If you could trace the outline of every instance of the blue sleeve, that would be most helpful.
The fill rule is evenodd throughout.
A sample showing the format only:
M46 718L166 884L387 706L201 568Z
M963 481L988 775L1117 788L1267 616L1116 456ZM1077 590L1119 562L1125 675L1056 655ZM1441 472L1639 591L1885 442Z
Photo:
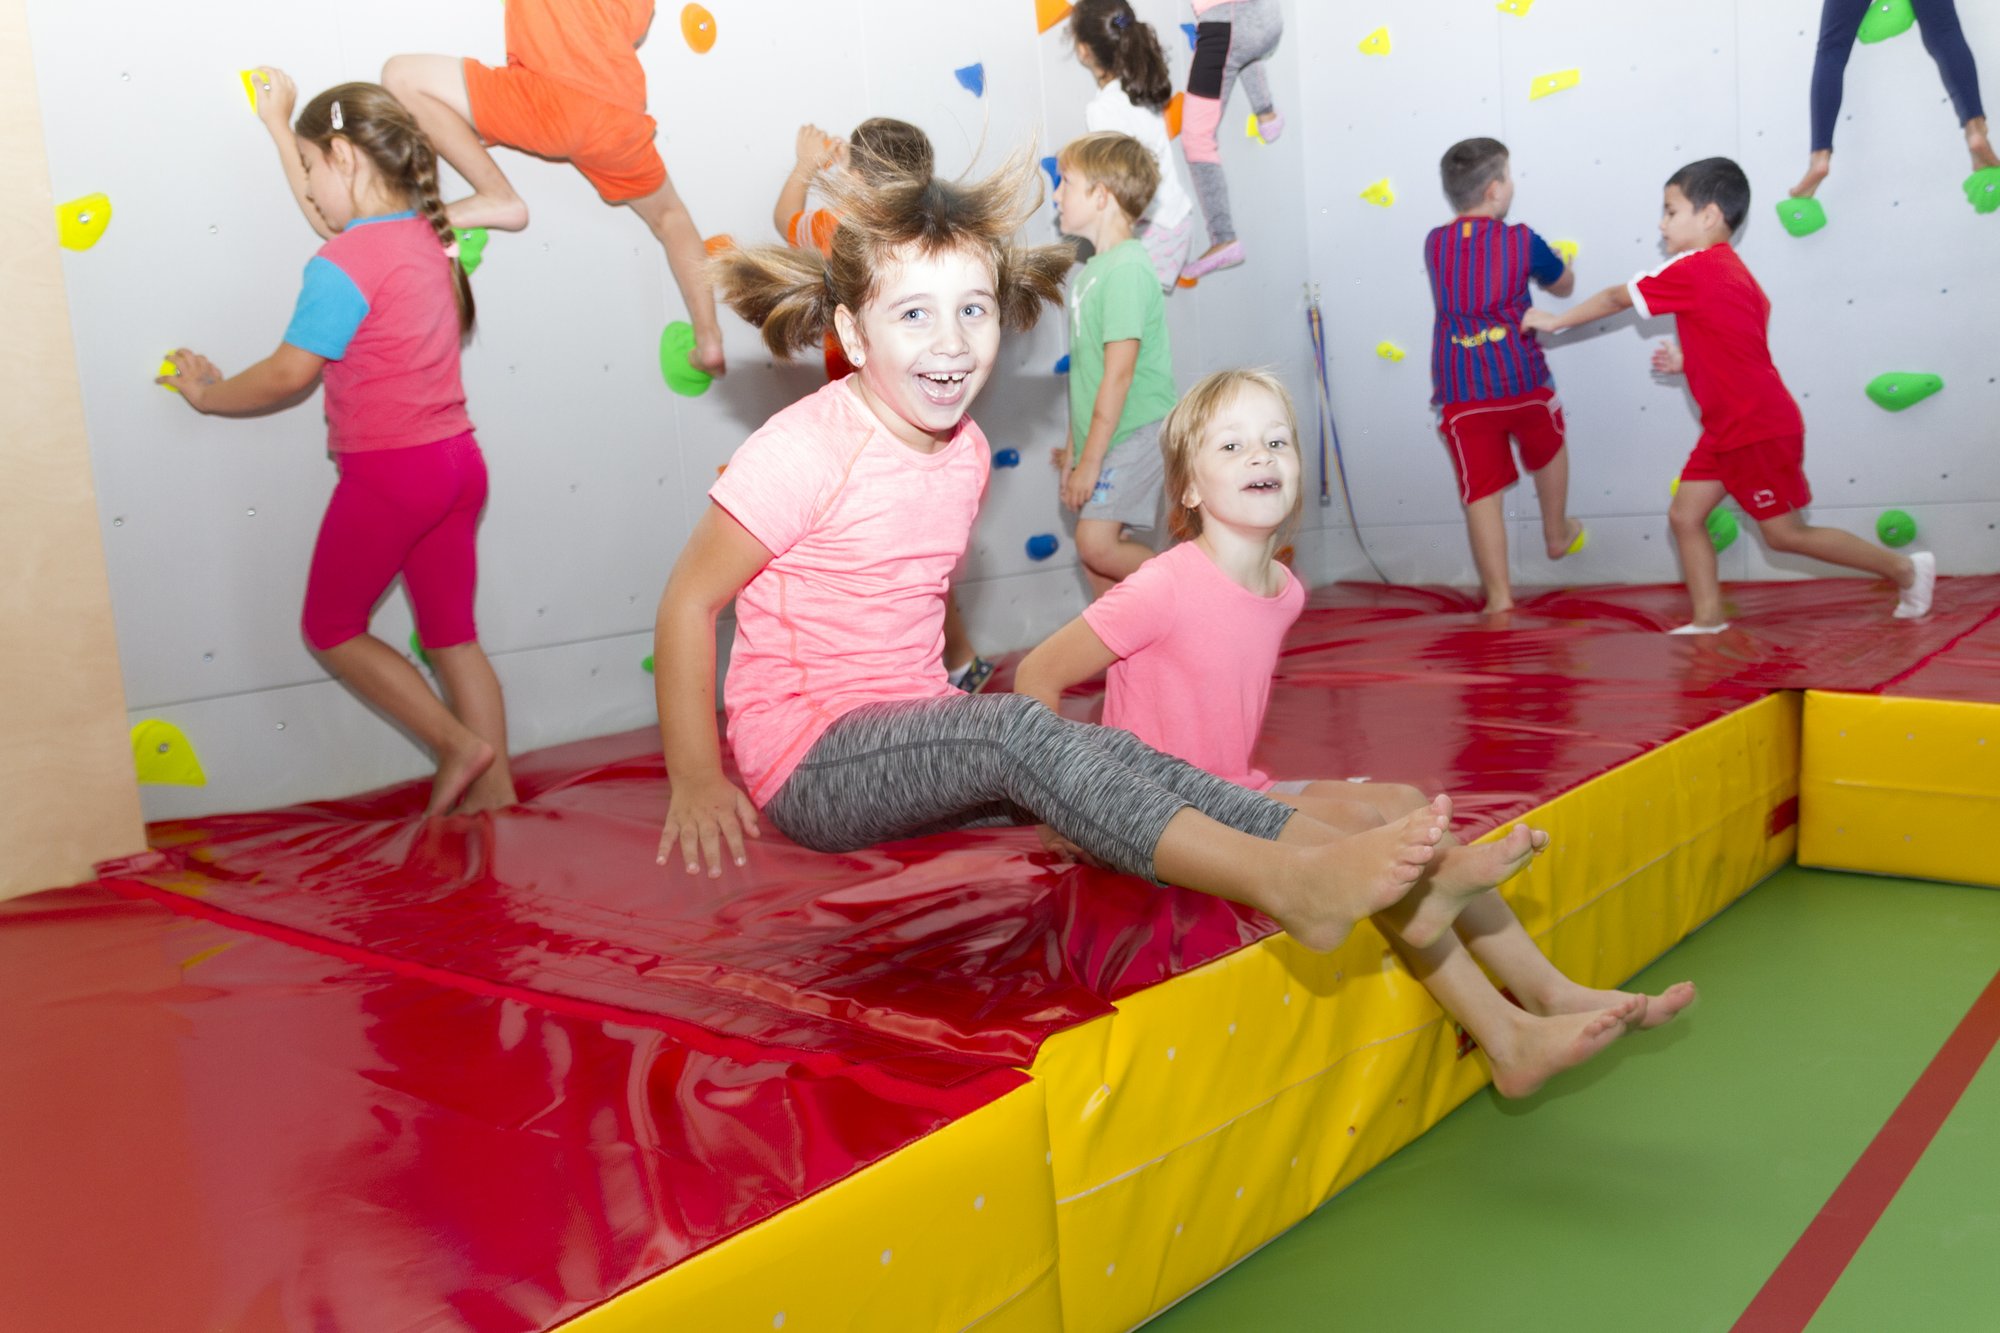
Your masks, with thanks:
M1565 261L1538 233L1530 231L1531 257L1531 273L1535 281L1545 286L1560 280L1566 266Z
M333 262L317 254L306 265L304 282L291 320L282 341L331 361L343 358L347 345L369 311L368 302L348 274Z

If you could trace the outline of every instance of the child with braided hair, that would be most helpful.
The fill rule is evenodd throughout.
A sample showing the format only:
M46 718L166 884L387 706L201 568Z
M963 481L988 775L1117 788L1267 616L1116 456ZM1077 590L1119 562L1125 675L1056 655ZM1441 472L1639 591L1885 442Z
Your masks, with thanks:
M474 322L474 301L439 194L435 153L407 110L381 86L363 83L340 84L309 101L292 127L293 83L280 70L255 70L257 111L272 136L301 211L326 243L308 263L294 314L275 352L226 379L209 359L182 347L171 356L173 372L158 379L205 415L249 416L294 403L323 380L330 446L340 477L319 531L305 597L303 628L308 645L342 683L432 749L438 763L426 814L490 810L514 803L501 688L474 628L475 530L487 493L486 469L466 409L460 374L460 344ZM411 597L420 638L446 695L441 700L402 653L367 632L373 606L400 574Z

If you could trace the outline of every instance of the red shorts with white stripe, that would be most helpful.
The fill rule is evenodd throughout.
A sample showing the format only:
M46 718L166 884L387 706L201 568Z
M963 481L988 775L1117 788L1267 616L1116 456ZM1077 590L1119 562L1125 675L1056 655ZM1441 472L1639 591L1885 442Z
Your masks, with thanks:
M1769 439L1730 449L1716 450L1708 436L1702 436L1681 474L1681 481L1718 481L1754 520L1762 522L1805 507L1811 503L1811 491L1803 471L1803 435Z
M1545 386L1523 396L1446 404L1439 428L1458 475L1461 498L1466 505L1511 485L1519 476L1514 465L1514 452L1517 447L1523 468L1532 473L1547 465L1564 446L1567 433L1563 413L1552 386Z

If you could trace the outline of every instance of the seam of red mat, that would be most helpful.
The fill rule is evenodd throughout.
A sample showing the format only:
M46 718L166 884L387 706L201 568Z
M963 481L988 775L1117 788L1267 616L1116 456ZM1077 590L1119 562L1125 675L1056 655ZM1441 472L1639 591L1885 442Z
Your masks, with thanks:
M894 1077L874 1065L806 1049L770 1047L675 1019L476 977L389 955L241 914L136 880L106 877L97 883L120 896L154 903L170 911L325 956L485 998L511 1000L575 1018L656 1030L695 1050L749 1064L783 1061L823 1075L844 1076L867 1090L945 1114L966 1114L964 1089L1006 1067L968 1065L964 1080L941 1088ZM1021 1071L1008 1069L1022 1083L1028 1078ZM933 1058L928 1050L911 1053Z
M1731 1333L1794 1333L1804 1330L1906 1180L2000 1038L2000 973L1995 974L1834 1192L1735 1323Z
M1911 676L2000 616L2000 605L1962 632L1912 666L1876 686L1870 693L1881 695Z

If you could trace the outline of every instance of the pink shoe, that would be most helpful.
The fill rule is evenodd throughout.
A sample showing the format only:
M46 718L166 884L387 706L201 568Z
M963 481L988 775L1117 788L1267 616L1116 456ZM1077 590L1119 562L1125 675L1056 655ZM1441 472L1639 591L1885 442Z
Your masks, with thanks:
M1213 252L1197 258L1183 267L1180 276L1182 280L1198 280L1212 272L1241 265L1246 257L1241 241L1231 241Z
M1274 111L1257 115L1258 135L1266 145L1275 143L1283 132L1284 120L1280 112Z

